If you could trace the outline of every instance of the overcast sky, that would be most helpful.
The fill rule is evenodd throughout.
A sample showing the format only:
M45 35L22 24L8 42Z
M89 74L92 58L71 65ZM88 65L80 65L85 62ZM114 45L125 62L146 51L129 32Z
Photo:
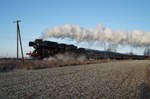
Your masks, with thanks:
M33 49L28 47L28 42L38 38L45 29L60 25L69 24L78 25L85 28L92 28L97 27L97 24L101 23L105 26L110 28L113 30L130 30L128 31L136 30L149 31L150 29L150 14L149 12L150 8L149 3L150 5L150 0L0 0L0 52L0 56L2 57L15 56L16 52L16 24L12 23L14 21L21 18L22 22L20 24L22 39L23 37L23 42L24 54L28 52ZM120 48L120 52L129 52L129 47L125 47L124 49ZM141 49L137 48L139 49L135 49L136 53L142 53ZM62 40L62 42L73 43L75 43L68 40ZM84 46L82 47L88 46L83 44L79 44L79 46ZM93 44L93 48L97 48ZM51 39L57 41L56 39ZM59 40L61 43L60 38Z

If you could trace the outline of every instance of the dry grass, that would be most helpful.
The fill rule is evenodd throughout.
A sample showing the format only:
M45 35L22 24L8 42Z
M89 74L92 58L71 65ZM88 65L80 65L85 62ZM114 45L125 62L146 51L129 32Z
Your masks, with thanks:
M11 71L9 70L17 69L21 69L28 70L35 69L50 68L60 67L69 66L83 65L87 64L91 64L104 63L109 62L124 61L131 61L129 60L96 60L80 61L61 61L45 60L28 60L26 59L24 63L24 64L20 61L22 60L11 59L7 59L9 60L0 60L0 72Z
M26 70L31 69L35 69L50 68L60 67L69 66L81 65L88 64L92 64L101 63L110 62L110 60L98 60L86 61L82 62L78 61L64 61L66 62L62 61L57 61L43 60L26 60L24 65L22 66L18 66L15 68L22 69L28 69Z

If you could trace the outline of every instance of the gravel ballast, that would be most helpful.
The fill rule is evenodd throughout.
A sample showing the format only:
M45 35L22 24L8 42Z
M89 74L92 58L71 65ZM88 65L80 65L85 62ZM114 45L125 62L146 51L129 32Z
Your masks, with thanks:
M140 85L145 82L146 78L145 70L146 68L150 63L150 61L146 60L136 60L132 61L112 62L108 63L94 64L65 67L51 68L35 70L15 70L10 72L4 73L0 73L0 99L40 99L74 99L123 99L139 99L141 93L140 92Z

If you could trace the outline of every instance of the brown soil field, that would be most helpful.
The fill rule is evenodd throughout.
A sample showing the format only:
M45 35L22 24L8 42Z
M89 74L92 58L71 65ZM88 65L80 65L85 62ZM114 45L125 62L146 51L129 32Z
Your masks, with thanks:
M9 72L1 73L0 74L0 99L55 99L149 99L149 86L148 88L149 80L149 75L148 66L150 65L150 61L148 60L131 60L127 61L107 61L101 63L95 62L96 64L92 63L92 64L85 63L81 65L70 66L70 65L63 67L55 66L53 66L58 68L47 68L35 70L33 69L28 70L20 69L14 70ZM44 62L40 64L47 64ZM28 62L30 61L29 59ZM5 62L4 60L3 63Z

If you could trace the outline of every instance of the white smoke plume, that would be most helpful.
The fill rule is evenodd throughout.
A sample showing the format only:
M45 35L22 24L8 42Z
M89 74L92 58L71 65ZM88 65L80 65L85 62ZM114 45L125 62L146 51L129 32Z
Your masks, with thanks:
M87 60L86 56L82 55L75 57L77 56L72 55L60 54L56 54L55 56L46 58L44 60L58 61L68 62L71 61L75 61L82 62Z
M90 28L86 29L79 26L68 24L67 24L63 26L56 26L52 28L47 29L43 32L42 37L43 39L52 37L57 38L69 38L77 41L78 42L89 42L98 41L100 43L110 43L118 45L128 45L136 47L145 47L150 45L150 31L139 31L141 30L127 31L117 30L113 31L113 30L107 27L103 27L103 25L99 23L97 28Z

